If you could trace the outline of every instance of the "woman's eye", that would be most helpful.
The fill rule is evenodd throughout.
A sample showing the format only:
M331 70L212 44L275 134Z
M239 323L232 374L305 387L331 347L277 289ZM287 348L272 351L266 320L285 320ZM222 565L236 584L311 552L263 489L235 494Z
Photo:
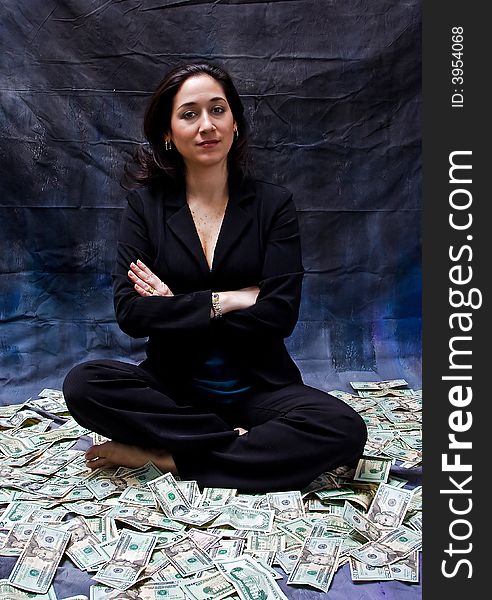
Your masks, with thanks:
M221 113L225 112L225 111L224 107L220 106L217 106L213 108L213 112Z
M187 119L193 118L192 117L196 114L192 111L188 111L182 114L182 118Z

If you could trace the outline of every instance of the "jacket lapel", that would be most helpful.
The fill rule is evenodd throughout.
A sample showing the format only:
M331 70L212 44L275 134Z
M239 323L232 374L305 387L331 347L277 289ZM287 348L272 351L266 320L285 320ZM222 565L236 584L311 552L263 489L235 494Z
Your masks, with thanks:
M245 204L245 200L255 196L254 181L248 178L236 185L229 184L229 198L224 217L215 248L212 266L215 271L252 222L253 217ZM169 228L194 261L205 272L209 273L209 269L193 219L186 200L185 190L181 189L167 197L165 201L168 211L167 224Z
M255 196L254 182L248 178L241 184L235 186L229 185L229 199L215 249L212 265L214 272L230 253L232 249L238 242L243 233L250 227L253 217L246 200Z
M193 220L192 216L186 201L185 189L180 189L179 191L171 195L166 198L166 206L168 210L167 225L178 241L184 248L194 262L203 270L203 260L206 263L201 245Z

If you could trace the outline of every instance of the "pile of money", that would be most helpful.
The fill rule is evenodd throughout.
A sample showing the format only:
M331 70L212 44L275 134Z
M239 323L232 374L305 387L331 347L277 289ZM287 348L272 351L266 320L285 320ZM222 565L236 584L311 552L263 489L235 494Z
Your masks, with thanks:
M92 578L91 600L121 599L154 600L163 597L198 600L270 598L277 600L287 598L276 580L285 579L286 585L307 586L326 593L338 569L348 562L353 581L395 580L418 583L421 542L421 488L409 489L404 479L390 476L391 464L396 460L416 464L421 451L417 440L420 428L401 428L402 423L416 425L421 394L401 394L404 382L375 382L379 387L370 390L368 382L359 382L359 395L331 392L368 416L371 431L365 453L355 469L343 467L321 475L305 489L263 494L242 494L230 488L199 488L195 481L181 481L150 463L137 469L121 468L91 470L85 465L84 452L73 448L81 436L92 435L70 418L60 390L43 390L38 400L0 408L1 489L0 494L0 556L14 557L16 561L8 579L0 581L0 587L15 597L36 597L56 600L53 583L59 564L66 558ZM413 421L390 418L411 411ZM53 427L53 416L64 424Z

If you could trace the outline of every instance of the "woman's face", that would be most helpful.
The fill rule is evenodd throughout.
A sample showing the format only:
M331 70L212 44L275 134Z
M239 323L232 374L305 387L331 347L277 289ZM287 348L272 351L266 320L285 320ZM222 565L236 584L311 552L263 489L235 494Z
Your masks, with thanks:
M170 137L172 142L188 167L202 167L215 165L226 160L233 142L235 123L232 112L220 83L208 75L204 74L190 77L182 84L173 100Z

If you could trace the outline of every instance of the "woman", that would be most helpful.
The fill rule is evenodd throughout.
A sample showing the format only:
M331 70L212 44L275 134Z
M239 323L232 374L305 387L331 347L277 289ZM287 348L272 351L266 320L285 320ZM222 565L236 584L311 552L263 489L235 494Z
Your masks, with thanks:
M288 354L283 340L292 333L298 317L303 273L297 219L291 194L285 188L254 179L247 172L247 129L241 101L227 72L206 62L182 65L170 71L152 96L145 115L144 130L151 150L141 150L126 172L134 187L122 220L113 277L116 318L122 330L133 337L148 337L147 358L140 366L105 360L85 362L71 370L64 381L64 394L71 412L79 423L113 440L90 448L85 455L90 468L117 466L137 467L149 462L184 479L197 479L199 486L235 488L253 492L300 489L322 472L339 465L353 463L361 455L366 437L365 425L359 415L341 401L303 383L298 369Z

